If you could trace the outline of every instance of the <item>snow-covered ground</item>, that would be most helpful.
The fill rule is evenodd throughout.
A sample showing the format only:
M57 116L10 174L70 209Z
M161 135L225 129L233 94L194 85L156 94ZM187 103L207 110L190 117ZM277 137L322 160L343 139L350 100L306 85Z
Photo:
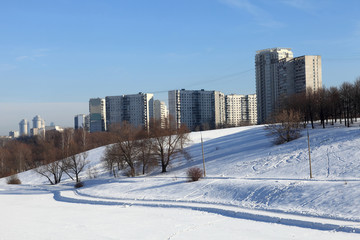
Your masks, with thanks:
M23 184L18 186L6 185L5 179L0 179L0 210L4 217L0 221L1 239L178 239L360 239L360 128L333 127L326 129L309 129L313 179L309 179L309 164L306 131L301 138L279 146L274 146L262 126L254 126L208 131L202 132L206 164L206 177L197 182L187 182L186 170L194 165L202 168L202 155L199 131L190 134L192 142L187 149L192 157L190 161L183 159L176 160L166 174L162 174L157 171L149 175L132 178L123 177L115 179L106 172L100 161L104 151L104 147L91 150L88 158L91 162L91 171L98 176L94 179L87 179L88 173L84 172L82 178L85 182L84 188L74 189L73 182L67 180L56 186L48 185L47 180L32 171L18 174Z

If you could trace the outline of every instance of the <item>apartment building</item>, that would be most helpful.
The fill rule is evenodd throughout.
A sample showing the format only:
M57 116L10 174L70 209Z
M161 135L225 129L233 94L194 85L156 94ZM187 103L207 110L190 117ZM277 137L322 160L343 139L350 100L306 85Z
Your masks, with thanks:
M81 114L77 114L79 115L75 115L74 120L74 129L79 129L84 128L82 129L88 130L89 128L89 115Z
M252 124L252 125L257 123L257 111L256 94L248 95L231 94L225 96L226 121L226 124L232 126L236 126Z
M181 124L185 124L190 130L201 129L214 128L225 123L225 99L224 94L218 91L192 90L187 90L183 89L181 90L173 90L168 92L169 108L169 112L171 124L173 124L179 128Z
M94 132L105 131L107 130L106 119L106 106L105 99L103 98L91 98L89 101L89 107L90 127L90 132Z
M156 121L160 121L162 127L166 127L165 126L168 120L168 110L166 105L165 102L159 100L155 100L154 103L154 118Z
M153 94L141 92L137 94L114 96L106 96L106 117L108 126L125 121L135 126L140 126L148 129L149 125L150 119L154 117L154 105Z
M273 48L258 51L255 57L256 75L257 112L258 118L258 123L264 123L279 106L280 100L287 96L297 93L304 92L309 87L314 91L322 87L322 79L321 56L311 55L306 55L294 58L290 48Z

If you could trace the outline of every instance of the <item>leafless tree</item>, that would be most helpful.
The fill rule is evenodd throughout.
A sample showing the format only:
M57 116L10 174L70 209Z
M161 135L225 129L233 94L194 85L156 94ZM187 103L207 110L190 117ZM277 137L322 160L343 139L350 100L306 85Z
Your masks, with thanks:
M9 164L11 169L16 172L21 172L30 169L32 166L32 152L30 146L24 143L17 141L12 141L7 144L7 147L9 151L10 157L10 161L7 163Z
M141 166L142 170L142 174L145 174L147 171L147 169L151 168L157 165L157 161L156 158L153 153L154 142L153 140L149 138L148 132L147 130L143 130L139 133L136 147L138 148L138 154L137 159L138 157L138 162Z
M79 176L80 174L90 162L87 159L88 154L85 150L85 152L80 152L80 150L78 150L83 148L83 146L78 146L76 142L72 141L70 145L70 156L63 160L64 162L63 167L64 172L72 179L74 180L75 179L71 176L74 176L77 183L81 181L80 180Z
M57 160L56 155L57 157L57 149L52 146L47 149L46 153L44 153L45 157L46 160L42 163L38 163L39 165L34 170L34 171L47 178L49 182L53 185L61 182L62 176L64 172L64 162L60 160Z
M350 120L352 123L352 107L353 107L352 103L353 99L352 96L353 87L351 83L345 82L341 85L340 90L340 96L342 103L344 111L345 126L350 127Z
M116 133L117 139L116 143L110 148L111 153L119 156L113 159L122 161L117 166L123 167L128 166L130 169L129 176L133 177L136 176L136 171L137 159L139 152L138 153L137 142L139 133L142 129L139 127L135 127L128 123L125 121L120 124L112 125L110 130L114 133Z
M10 170L8 162L9 156L9 151L4 147L0 147L0 177L4 177L9 175L10 174Z
M112 144L112 145L107 146L105 150L104 155L101 160L103 163L105 167L115 178L118 177L118 171L124 168L124 166L121 155L118 151L116 144Z
M297 112L294 111L290 109L291 110L283 110L276 114L274 118L272 123L267 125L266 126L265 128L269 131L269 135L274 136L274 140L275 144L281 144L296 139L300 137L300 132L302 127L301 124L301 115Z
M162 128L160 123L155 120L150 128L150 136L154 142L154 147L153 149L154 153L158 158L162 168L162 172L166 172L167 168L171 161L178 157L182 156L189 157L183 146L189 141L188 134L189 132L186 126L182 126L178 129L170 124L169 124Z

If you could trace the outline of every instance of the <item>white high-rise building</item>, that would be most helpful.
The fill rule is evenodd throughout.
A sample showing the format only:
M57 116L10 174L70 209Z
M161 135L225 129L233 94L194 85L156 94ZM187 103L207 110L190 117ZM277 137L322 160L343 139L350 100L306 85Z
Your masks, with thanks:
M257 124L257 113L256 94L248 95L242 95L232 94L225 96L226 114L226 124L233 126L237 126L251 124Z
M106 96L106 114L108 127L112 124L120 123L126 121L134 126L139 126L143 127L147 129L149 127L150 119L154 117L154 107L153 94L147 93L140 93L136 94L115 96Z
M168 121L168 112L167 107L165 103L159 100L155 100L154 103L154 116L155 120L159 121L161 122L161 126L164 127L166 125L166 121Z
M258 111L257 111L259 123L264 123L269 116L274 112L275 108L279 95L278 93L279 85L277 65L280 59L287 58L292 58L293 54L290 48L273 48L257 51L255 56L256 76L256 86L257 102Z
M322 75L321 60L321 56L314 55L306 55L304 56L297 57L290 59L284 59L280 60L278 64L279 88L279 96L287 96L298 93L305 92L309 87L314 91L316 91L322 87Z
M213 129L225 123L225 101L224 94L218 91L192 90L187 90L183 89L181 90L174 90L168 92L169 105L169 112L171 124L175 124L178 128L184 123L190 130L203 129Z
M45 137L45 120L43 119L38 115L36 115L33 119L33 128L30 129L30 134L31 136L35 136L39 135L43 137Z
M89 106L90 126L90 132L93 132L106 131L107 128L106 123L106 112L105 99L101 98L93 98L89 100Z
M74 120L74 129L79 129L81 128L86 129L90 128L88 126L88 116L84 114L77 114L79 115L75 115Z
M265 123L270 116L278 107L284 97L297 93L304 92L309 87L314 91L322 87L321 56L303 56L294 58L290 48L273 48L258 51L255 57L256 73L256 86L258 123Z
M44 120L38 115L37 115L33 118L32 122L33 120L33 128L37 128L40 129L45 128L45 120Z
M22 136L29 135L29 124L27 120L28 119L24 119L20 121L19 126L19 135Z

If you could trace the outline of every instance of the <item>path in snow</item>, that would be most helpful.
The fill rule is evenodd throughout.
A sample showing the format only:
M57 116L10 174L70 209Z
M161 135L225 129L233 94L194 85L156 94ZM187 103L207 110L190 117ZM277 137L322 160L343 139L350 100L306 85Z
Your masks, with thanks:
M360 233L360 222L354 221L337 220L325 218L303 216L299 215L269 211L257 210L240 208L236 206L229 206L209 203L187 202L161 200L123 199L113 199L98 197L93 197L88 195L80 194L75 191L53 191L55 201L79 204L102 205L107 205L112 206L117 205L125 207L137 206L140 207L163 208L168 208L187 209L222 215L228 217L270 223L282 224L283 225L327 231L332 231L354 233Z

